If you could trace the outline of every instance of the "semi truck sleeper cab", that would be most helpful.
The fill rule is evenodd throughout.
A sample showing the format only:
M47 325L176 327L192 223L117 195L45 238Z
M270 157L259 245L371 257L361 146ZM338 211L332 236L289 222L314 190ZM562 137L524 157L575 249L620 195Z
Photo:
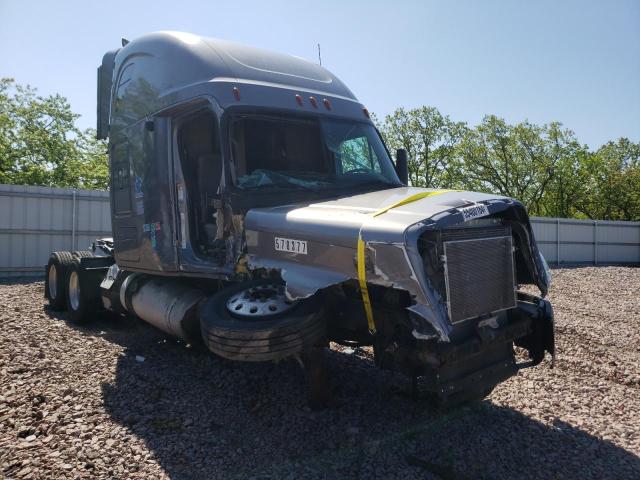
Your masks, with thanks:
M98 309L134 315L190 343L204 343L214 354L237 361L272 361L294 356L310 359L330 342L373 347L376 365L420 378L424 388L444 405L484 397L495 385L518 372L513 346L527 350L532 366L554 351L553 311L546 298L551 275L536 244L525 207L515 199L475 192L426 189L407 186L407 157L400 149L394 162L366 109L337 77L321 66L296 58L224 41L175 32L159 32L143 36L105 54L98 72L98 138L108 139L113 238L97 240L90 252L53 252L46 268L46 295L53 308L66 309L74 322L90 321ZM521 291L520 285L536 285L540 297Z

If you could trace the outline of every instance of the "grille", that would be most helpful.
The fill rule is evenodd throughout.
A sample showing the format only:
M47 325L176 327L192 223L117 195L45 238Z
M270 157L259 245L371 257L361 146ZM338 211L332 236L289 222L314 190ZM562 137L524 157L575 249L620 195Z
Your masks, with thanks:
M447 241L443 242L445 258L445 278L448 308L451 322L454 323L488 313L515 307L516 301L512 245L512 236L503 236Z

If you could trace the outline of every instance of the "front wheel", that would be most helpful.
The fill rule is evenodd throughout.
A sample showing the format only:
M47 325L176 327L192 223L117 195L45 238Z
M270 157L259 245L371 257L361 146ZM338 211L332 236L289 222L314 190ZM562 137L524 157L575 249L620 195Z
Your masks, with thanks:
M280 282L259 280L228 287L216 293L205 302L200 311L201 327L203 338L209 350L225 358L246 361L266 361L277 360L300 353L317 344L325 337L325 320L324 309L319 293L305 299L290 301L285 294L285 286Z

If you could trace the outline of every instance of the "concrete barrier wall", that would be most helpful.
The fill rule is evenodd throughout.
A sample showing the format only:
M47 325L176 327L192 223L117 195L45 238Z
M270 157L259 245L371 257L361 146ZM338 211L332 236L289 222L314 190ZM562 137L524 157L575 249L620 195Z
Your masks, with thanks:
M41 276L51 251L62 250L86 250L95 238L111 236L109 192L26 186L0 185L0 277ZM531 221L538 244L549 264L585 263L590 264L640 263L640 222L599 221L532 217Z

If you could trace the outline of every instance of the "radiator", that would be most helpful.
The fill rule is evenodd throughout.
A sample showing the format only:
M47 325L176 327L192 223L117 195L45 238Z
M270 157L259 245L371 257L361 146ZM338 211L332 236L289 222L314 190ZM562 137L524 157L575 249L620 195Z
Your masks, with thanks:
M448 241L443 241L443 249L445 257L444 268L447 304L451 322L455 323L484 314L516 307L516 287L515 283L512 238L509 229L498 229L502 235L479 238L468 238L458 239L454 236Z

